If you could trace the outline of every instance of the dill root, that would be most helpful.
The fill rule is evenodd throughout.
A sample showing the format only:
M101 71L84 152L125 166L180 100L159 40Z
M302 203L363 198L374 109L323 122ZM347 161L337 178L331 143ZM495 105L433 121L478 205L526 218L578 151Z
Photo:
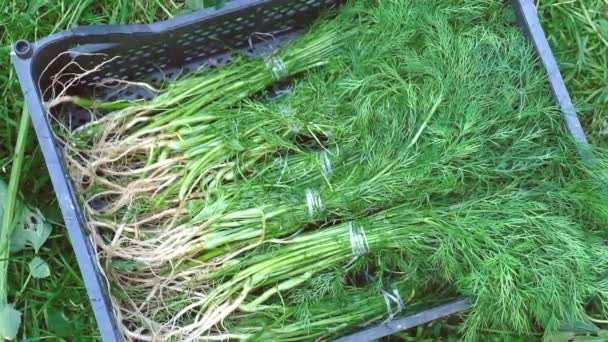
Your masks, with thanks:
M608 216L604 151L596 150L596 163L581 162L546 86L546 78L537 64L531 46L509 18L511 9L501 1L488 0L372 2L353 0L321 19L300 38L261 60L241 56L226 66L183 77L159 90L154 98L142 101L102 103L94 99L62 98L93 111L112 111L77 130L57 132L66 142L65 153L100 260L109 279L116 312L122 319L125 336L141 339L293 341L330 338L464 295L473 299L473 307L463 318L463 337L475 341L484 329L512 333L551 332L589 316L603 318L608 298L608 283L604 280L608 251L602 237ZM265 92L279 83L288 84L289 90L276 99Z

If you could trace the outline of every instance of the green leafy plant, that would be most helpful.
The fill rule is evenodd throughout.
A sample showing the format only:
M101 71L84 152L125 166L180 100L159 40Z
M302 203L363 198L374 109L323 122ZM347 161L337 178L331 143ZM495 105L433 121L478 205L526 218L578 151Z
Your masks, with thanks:
M16 217L21 212L28 216L16 221L10 243L11 254L9 260L0 260L0 264L8 261L8 297L13 309L21 312L22 323L16 339L94 340L98 339L96 324L66 231L60 228L62 219L40 150L33 134L29 134L22 169L19 191L22 196L16 204ZM10 47L16 41L22 38L34 41L55 32L80 25L95 24L151 22L172 16L183 8L183 2L113 0L97 2L93 1L67 0L55 1L39 0L27 1L10 0L0 2L0 85L0 172L4 174L1 178L9 181L8 173L14 160L16 143L22 110L22 93L10 60ZM28 280L30 274L28 264L37 256L43 258L53 272L49 278ZM55 228L51 234L51 224ZM39 218L34 222L32 218Z
M12 305L8 304L0 304L0 338L5 339L12 340L16 338L19 327L21 323L21 312L14 309Z
M5 190L3 197L2 223L0 233L0 305L4 306L3 311L5 315L16 315L15 310L7 308L8 300L7 278L11 239L15 225L14 220L19 218L15 214L18 203L17 195L24 155L25 147L29 125L29 113L24 108L22 112L22 116L19 127L19 131L15 151L15 155L11 170L11 176L8 187L0 186L0 191ZM14 338L12 333L17 331L20 320L20 313L18 317L8 318L9 326L6 330L6 338ZM17 327L14 326L17 322Z
M95 99L68 99L95 112L102 107L112 112L75 131L63 130L67 159L109 280L118 315L129 323L122 332L132 338L159 336L169 339L305 339L309 336L328 338L381 319L379 295L393 279L410 281L421 301L458 292L475 301L462 326L463 337L474 341L487 331L509 335L554 332L595 315L603 315L608 291L603 278L606 250L601 236L608 218L602 186L606 181L604 152L597 149L597 164L581 163L546 86L546 77L536 63L532 48L514 24L514 12L499 1L437 1L415 2L403 0L387 3L351 1L333 18L326 17L293 46L319 61L289 83L289 92L276 100L264 95L263 90L277 82L268 76L289 57L290 47L269 57L271 68L246 58L207 73L183 76L149 101L99 103ZM348 308L346 293L368 293L371 304L339 313L332 307ZM331 53L318 55L307 43ZM255 88L241 88L253 79ZM337 305L319 305L319 298ZM428 288L421 284L445 284ZM325 42L336 49L324 50Z
M559 64L560 69L566 81L568 89L572 97L588 137L595 145L608 146L608 84L606 80L606 66L608 62L608 5L606 1L583 0L571 1L549 0L537 1L539 14L550 44Z
M6 29L0 35L2 43L0 50L0 82L6 85L0 93L1 142L0 156L2 168L8 166L12 159L19 120L21 97L9 59L9 45L19 38L37 39L54 31L80 24L143 22L153 21L181 10L179 2L111 0L98 2L90 1L9 1L0 4L0 24ZM601 42L603 21L608 14L602 1L562 1L544 0L539 2L539 11L545 30L567 80L569 89L573 94L587 132L594 142L602 144L606 109L602 104L604 77L602 66L606 64L606 46ZM43 337L61 339L79 335L80 340L93 338L96 330L73 255L62 252L69 248L69 242L62 231L55 229L59 236L52 236L48 242L49 249L41 252L54 272L42 285L35 283L19 295L24 317L23 336L37 338ZM24 168L42 176L22 180L25 185L21 188L28 202L40 208L45 215L59 221L60 215L52 199L53 195L40 155L31 144ZM28 264L33 256L31 250L24 250L17 255L12 255L10 273L11 289L20 289L29 275ZM15 251L17 246L29 245L39 252L42 244L33 242L37 236L45 236L48 229L37 230L36 225L23 226L28 233L13 234L11 250ZM575 338L602 338L601 332L594 336L575 336L571 333L561 334L568 340ZM414 78L425 74L418 60L414 60ZM457 336L456 328L442 333L449 336ZM133 271L141 266L130 263L126 269ZM375 100L359 101L356 105L367 105ZM313 161L305 164L310 175ZM450 102L451 92L442 100ZM5 338L17 334L16 330L9 336L4 329ZM312 103L318 99L313 97L308 100ZM123 260L115 260L112 264L118 264ZM201 210L200 202L194 209ZM16 235L29 238L15 239ZM475 144L471 143L468 148L474 148ZM198 7L199 3L189 2ZM18 314L10 314L13 319ZM470 173L471 167L463 176ZM2 312L12 311L5 308Z
M49 265L45 261L38 257L35 257L29 264L30 274L33 278L40 279L46 278L50 276L50 270Z
M11 340L15 338L21 322L21 313L8 304L8 274L10 258L10 253L19 251L30 245L37 254L40 248L48 238L51 232L51 228L39 211L34 211L27 209L18 196L17 190L20 181L29 125L29 114L25 108L22 112L14 158L11 170L11 176L8 186L0 179L0 200L2 204L0 215L2 226L0 238L0 315L5 323L0 326L0 338ZM49 265L37 256L29 264L31 276L38 279L48 277L50 273Z

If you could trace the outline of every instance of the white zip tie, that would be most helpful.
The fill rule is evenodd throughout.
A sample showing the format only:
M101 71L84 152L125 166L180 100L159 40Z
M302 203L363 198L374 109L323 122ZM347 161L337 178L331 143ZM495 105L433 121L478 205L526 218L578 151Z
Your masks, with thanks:
M323 174L327 177L331 174L333 170L332 167L328 154L326 150L323 150L320 155L320 163Z
M305 191L306 197L306 201L308 212L309 218L313 218L315 214L315 211L321 212L325 209L318 192L309 188L308 187Z
M351 245L352 253L355 259L368 253L369 251L369 246L363 225L359 225L358 229L354 227L353 221L349 221L349 234Z
M282 97L291 93L291 89L289 88L285 88L287 89L283 89L275 90L274 93L276 95L271 98L276 99L277 99ZM281 107L281 112L283 112L283 110Z
M282 58L273 57L267 62L267 66L270 70L275 80L280 80L289 75L289 72L285 63Z
M282 157L284 156L279 156L275 161L274 163L277 164L281 163L283 164L278 178L276 182L277 183L279 183L282 179L286 172L288 168L288 156Z
M392 294L386 291L382 291L385 302L387 307L388 317L385 322L391 320L399 313L405 309L405 305L401 297L397 288L393 284L392 289ZM392 307L394 302L396 304L396 308Z

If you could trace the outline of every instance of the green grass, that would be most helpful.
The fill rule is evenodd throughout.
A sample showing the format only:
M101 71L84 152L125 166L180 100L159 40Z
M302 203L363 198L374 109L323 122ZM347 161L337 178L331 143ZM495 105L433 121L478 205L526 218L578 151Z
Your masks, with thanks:
M608 146L608 0L540 0L539 13L550 44L559 64L560 68L584 126L585 131L592 143L604 146Z
M28 204L40 208L48 219L55 222L52 235L38 255L50 265L51 276L44 279L28 279L29 271L28 264L34 255L34 251L23 251L11 255L8 274L9 302L14 302L23 315L20 337L30 340L74 340L78 341L98 339L98 333L95 322L74 255L67 236L43 160L32 130L27 140L27 150L22 172L20 191ZM8 182L17 135L23 99L9 56L11 44L18 39L23 38L34 41L52 33L80 25L151 22L158 18L162 19L183 10L183 1L149 0L105 0L101 1L85 0L5 0L0 3L0 80L0 177Z
M22 335L32 340L65 338L67 334L77 340L93 339L98 333L74 256L71 250L45 167L33 133L29 133L26 157L23 167L23 174L36 177L22 177L21 192L29 204L41 208L45 216L56 223L51 238L39 253L51 266L51 278L27 281L29 260L33 257L33 252L23 252L12 255L9 271L9 296L24 314ZM51 33L79 25L94 24L148 22L181 11L180 1L160 0L5 0L0 3L0 91L0 178L8 179L13 156L22 104L22 96L9 58L10 44L21 37L33 41ZM546 32L591 141L597 144L608 145L608 0L541 0L539 11ZM186 1L195 5L205 4L205 1ZM444 334L456 334L452 329Z

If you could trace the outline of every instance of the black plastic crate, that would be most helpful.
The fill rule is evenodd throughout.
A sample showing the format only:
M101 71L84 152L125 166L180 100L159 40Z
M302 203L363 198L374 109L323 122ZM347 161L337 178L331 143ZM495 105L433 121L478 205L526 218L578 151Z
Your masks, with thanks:
M201 10L169 20L148 25L121 25L81 27L51 35L33 43L21 40L13 45L12 58L26 101L87 290L103 341L118 341L122 340L110 302L108 289L95 257L95 247L89 238L74 188L63 161L61 149L52 132L49 116L43 104L47 97L39 89L46 89L51 83L50 77L64 68L63 72L77 71L77 66L69 63L76 60L85 69L107 62L100 71L89 74L69 89L69 94L101 97L107 99L146 97L150 95L138 88L123 88L119 91L94 85L105 78L160 81L203 66L215 67L231 60L231 51L238 49L247 54L256 55L277 47L315 19L323 8L336 5L340 0L232 0L220 9ZM583 156L587 141L541 26L532 0L513 0L519 24L529 37L548 76L549 86L564 117L566 126L580 147ZM473 301L465 298L402 318L380 324L338 339L343 342L372 340L468 309ZM89 121L88 114L77 110L68 110L68 118L74 127Z

